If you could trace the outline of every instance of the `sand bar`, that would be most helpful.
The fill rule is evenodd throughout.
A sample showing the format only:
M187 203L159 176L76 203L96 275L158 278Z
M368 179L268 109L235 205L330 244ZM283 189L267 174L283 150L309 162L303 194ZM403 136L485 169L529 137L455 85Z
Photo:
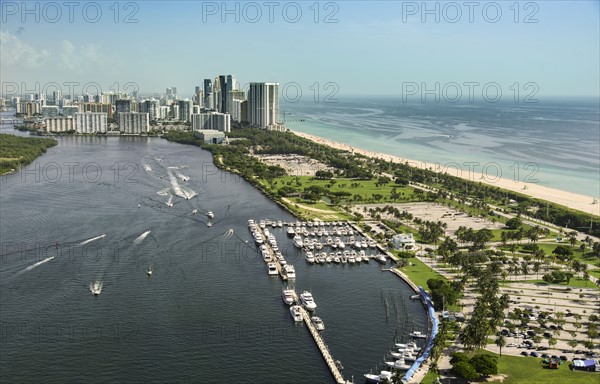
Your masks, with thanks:
M414 167L430 169L436 171L443 171L471 181L479 181L483 183L519 193L558 204L597 216L600 216L600 203L593 204L594 200L599 198L560 190L543 186L535 183L529 183L491 176L485 175L482 178L481 169L476 169L471 172L467 170L458 171L449 164L446 166L434 163L430 163L362 149L338 142L302 132L292 131L296 135L309 140L338 149L359 153L372 158L379 158L398 163L408 163Z

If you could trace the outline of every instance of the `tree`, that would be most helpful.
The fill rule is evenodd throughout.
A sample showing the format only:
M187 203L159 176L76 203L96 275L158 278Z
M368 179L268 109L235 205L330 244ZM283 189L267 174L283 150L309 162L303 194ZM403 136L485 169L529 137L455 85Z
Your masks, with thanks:
M452 372L458 376L462 377L468 381L472 381L477 380L480 376L472 365L465 361L460 361L452 366Z
M572 348L572 352L574 351L575 347L579 344L577 340L576 339L572 339L568 341L567 344Z
M495 340L495 344L499 347L499 352L500 358L502 355L502 349L505 345L506 347L506 341L505 337L501 334L499 334Z
M508 220L507 219L506 226L507 228L512 230L516 230L522 227L522 221L520 218L516 217L515 217Z
M477 373L484 376L488 376L497 374L497 362L495 358L491 356L482 354L480 355L476 355L470 359L469 364L475 369Z

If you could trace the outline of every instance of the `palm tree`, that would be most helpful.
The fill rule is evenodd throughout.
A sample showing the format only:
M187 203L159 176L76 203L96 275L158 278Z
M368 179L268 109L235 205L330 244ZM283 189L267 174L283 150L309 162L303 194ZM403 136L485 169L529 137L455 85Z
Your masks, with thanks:
M506 347L506 342L505 337L501 334L497 336L496 340L495 338L495 343L499 348L499 352L500 358L502 355L502 349L505 345Z

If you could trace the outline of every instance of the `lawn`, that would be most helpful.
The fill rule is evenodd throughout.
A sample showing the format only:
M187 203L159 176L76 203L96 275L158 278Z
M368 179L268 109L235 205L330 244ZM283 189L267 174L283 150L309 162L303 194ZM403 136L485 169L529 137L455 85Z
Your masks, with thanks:
M504 374L508 376L503 382L505 384L536 384L540 383L549 384L562 384L566 383L573 384L588 384L599 381L600 377L596 374L569 370L569 362L564 363L557 369L547 369L542 363L542 358L509 356L505 355L498 359L498 370L500 374Z
M433 270L419 260L415 258L409 258L409 262L413 264L413 265L403 267L399 269L409 277L411 281L417 285L427 289L427 280L433 278L443 279L446 280L446 278L441 275L437 272Z

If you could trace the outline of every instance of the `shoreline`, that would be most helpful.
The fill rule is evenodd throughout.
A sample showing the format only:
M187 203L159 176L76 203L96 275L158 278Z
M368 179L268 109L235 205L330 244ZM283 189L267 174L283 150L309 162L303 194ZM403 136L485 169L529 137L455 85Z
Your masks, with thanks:
M543 186L533 183L526 183L503 178L495 179L487 178L477 179L481 175L481 171L473 170L473 172L457 172L455 176L475 182L479 181L485 184L494 186L515 192L538 199L547 201L596 216L600 216L600 203L592 204L596 197L579 194ZM414 167L430 169L440 173L440 164L414 160L384 153L371 151L338 142L318 136L294 130L290 130L293 134L320 144L326 145L336 149L343 150L364 155L368 157L389 160L395 163L407 163ZM456 169L448 167L448 172L453 174Z

